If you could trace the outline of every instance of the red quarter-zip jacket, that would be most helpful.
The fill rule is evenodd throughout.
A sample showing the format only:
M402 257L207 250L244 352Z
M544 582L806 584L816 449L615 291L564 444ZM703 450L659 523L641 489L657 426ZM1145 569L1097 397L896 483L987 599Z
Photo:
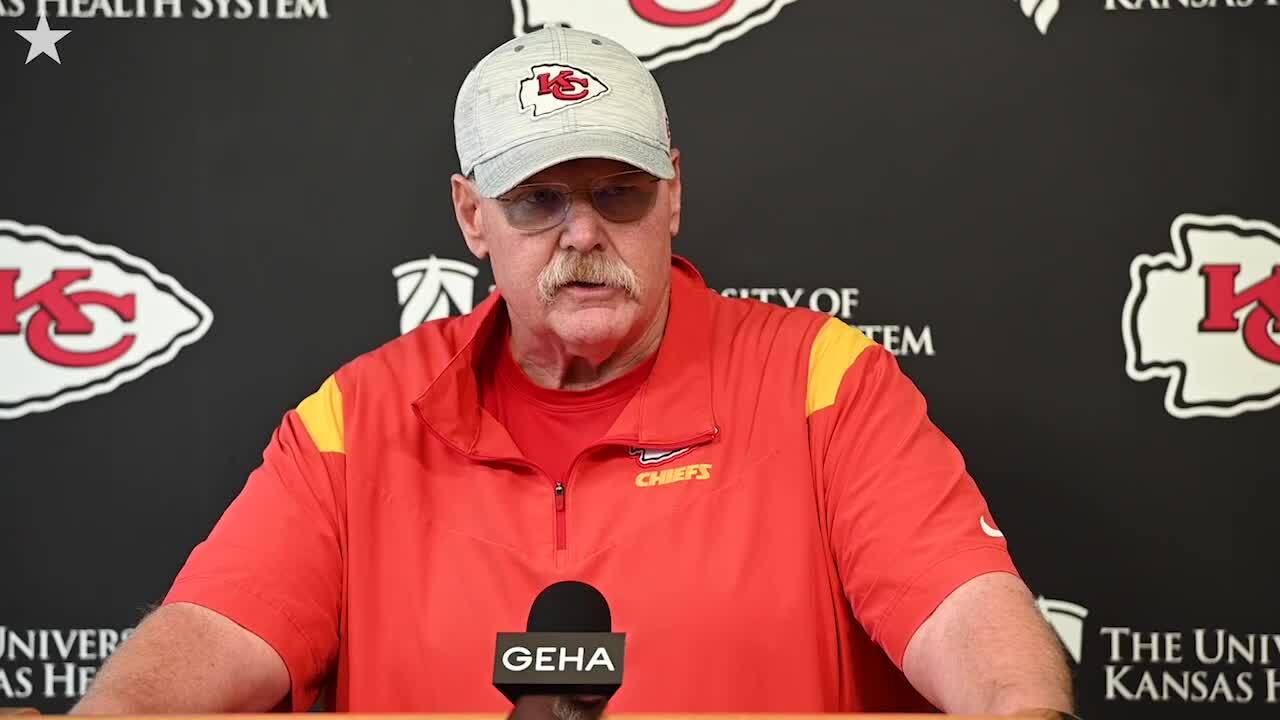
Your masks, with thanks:
M580 579L600 589L612 605L615 630L627 633L624 683L610 704L610 712L839 712L926 709L898 671L910 636L954 588L984 572L1016 572L1001 534L955 447L928 419L924 400L888 352L839 320L814 312L718 296L685 259L673 259L669 321L651 374L603 438L579 456L559 491L522 460L505 429L477 401L476 353L493 329L503 299L495 293L469 315L430 322L344 365L285 417L244 489L180 572L164 602L194 602L227 616L268 642L286 663L293 687L285 708L303 712L324 692L328 709L339 711L500 712L508 705L491 683L495 633L522 630L533 597L552 581Z

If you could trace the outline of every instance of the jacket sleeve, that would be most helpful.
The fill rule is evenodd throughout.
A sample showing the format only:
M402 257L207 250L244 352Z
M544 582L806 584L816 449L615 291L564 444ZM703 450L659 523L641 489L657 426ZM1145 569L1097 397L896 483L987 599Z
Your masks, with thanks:
M315 701L337 653L345 535L345 465L343 399L336 376L329 377L318 390L286 414L263 453L263 463L250 474L244 488L226 510L206 540L193 549L163 603L186 602L201 605L223 615L262 638L277 651L288 669L292 686L287 704L293 712L306 712Z
M917 629L952 591L973 577L990 572L1017 573L1003 538L958 449L928 418L924 398L887 351L844 323L832 318L819 330L811 347L806 405L814 463L822 485L824 517L839 576L857 619L900 669L907 644Z

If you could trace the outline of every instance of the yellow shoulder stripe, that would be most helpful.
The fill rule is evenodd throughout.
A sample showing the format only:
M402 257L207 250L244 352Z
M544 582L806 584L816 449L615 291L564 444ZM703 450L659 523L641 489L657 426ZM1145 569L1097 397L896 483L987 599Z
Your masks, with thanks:
M334 378L331 374L317 391L302 401L297 407L297 411L314 443L321 452L345 453L343 406L341 391Z
M833 317L824 324L813 341L810 353L806 402L806 414L810 415L834 404L841 382L847 371L856 361L860 354L874 343L858 330Z

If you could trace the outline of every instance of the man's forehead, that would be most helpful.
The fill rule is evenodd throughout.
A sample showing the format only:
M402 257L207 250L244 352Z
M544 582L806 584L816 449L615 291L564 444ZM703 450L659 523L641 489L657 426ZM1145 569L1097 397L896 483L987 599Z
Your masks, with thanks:
M638 170L639 168L627 163L611 159L601 158L581 158L567 161L557 164L538 172L521 182L521 184L544 182L565 182L569 183L617 173Z

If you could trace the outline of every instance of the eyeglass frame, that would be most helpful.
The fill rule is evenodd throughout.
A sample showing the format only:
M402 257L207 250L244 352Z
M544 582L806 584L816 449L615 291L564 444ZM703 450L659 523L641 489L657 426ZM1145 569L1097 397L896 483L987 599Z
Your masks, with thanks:
M597 188L597 184L622 176L640 176L643 183L656 184L663 179L641 169L634 169L601 176L592 179L586 188L575 188L566 183L552 181L520 184L513 187L493 199L508 207L517 199L504 196L521 189L533 188L558 190L564 194L567 199L558 219L553 223L536 229L522 228L512 223L513 227L530 234L544 232L563 224L567 218L577 195L587 193L594 211L608 222L619 224L628 224L637 222L648 214L656 204L657 191L650 193L647 207L634 220L616 221L604 214L596 203L593 194ZM503 212L510 224L509 212Z

